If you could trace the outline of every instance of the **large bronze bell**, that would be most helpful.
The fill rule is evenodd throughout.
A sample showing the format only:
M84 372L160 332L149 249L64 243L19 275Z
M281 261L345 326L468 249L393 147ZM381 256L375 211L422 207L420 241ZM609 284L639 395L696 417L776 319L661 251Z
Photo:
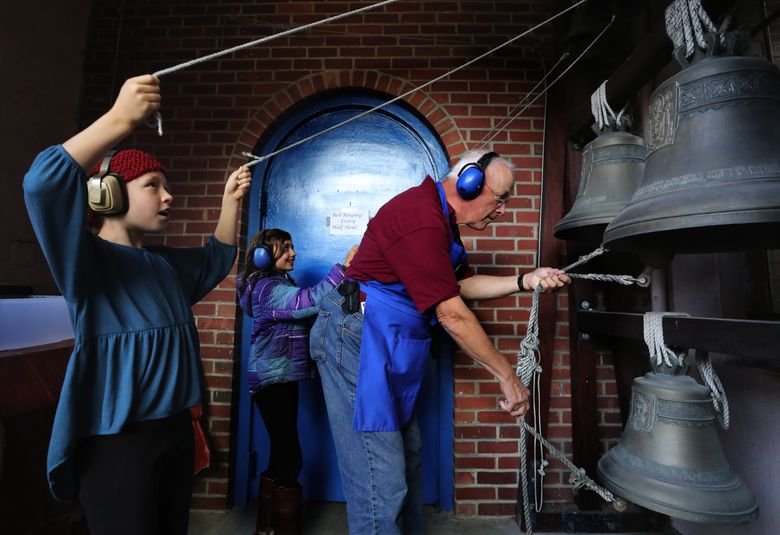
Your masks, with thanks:
M660 251L694 253L780 247L780 70L772 63L756 57L719 57L709 56L694 63L660 85L651 96L646 140L648 149L644 175L631 201L606 229L603 242L609 249L639 252Z
M560 239L592 242L597 244L601 243L605 228L631 199L644 170L644 164L647 150L643 138L625 132L605 132L586 145L583 153L581 177L577 195L570 210L555 227L554 235Z
M720 445L715 427L716 418L709 391L687 375L667 375L652 372L634 380L629 420L619 443L598 461L598 475L607 488L626 499L648 509L677 518L698 522L727 523L744 523L758 517L758 507L750 490L730 468Z

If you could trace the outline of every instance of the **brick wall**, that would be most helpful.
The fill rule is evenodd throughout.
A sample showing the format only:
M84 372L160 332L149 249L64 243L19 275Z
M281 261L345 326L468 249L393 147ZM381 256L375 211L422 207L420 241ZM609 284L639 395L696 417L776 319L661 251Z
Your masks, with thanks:
M162 77L164 136L159 139L151 128L141 128L127 143L151 150L168 166L176 198L165 244L188 245L201 244L216 222L224 179L241 162L240 152L251 150L266 128L282 113L302 98L332 87L367 87L396 96L466 62L545 18L551 2L525 1L405 1ZM179 0L94 1L85 57L85 78L82 110L85 124L108 107L126 77L160 69L283 30L363 6L368 2L261 1L252 3ZM467 515L513 515L516 499L519 428L497 408L499 388L489 374L461 354L455 358L455 449L456 513ZM440 134L452 160L487 136L542 76L539 48L547 28L408 98ZM492 148L510 158L518 168L515 193L506 216L483 233L463 233L478 273L510 275L536 265L545 105L542 98L496 137ZM227 505L233 406L238 381L237 318L233 274L195 307L209 392L207 403L208 430L215 455L215 465L198 479L193 504L194 508L221 508ZM549 437L569 452L571 419L565 293L559 293ZM474 310L499 349L513 362L526 326L531 297L527 294L475 305ZM613 436L615 404L610 361L604 359L599 378L607 409L603 422ZM562 484L567 479L554 464L548 471L548 499L568 503L571 495Z

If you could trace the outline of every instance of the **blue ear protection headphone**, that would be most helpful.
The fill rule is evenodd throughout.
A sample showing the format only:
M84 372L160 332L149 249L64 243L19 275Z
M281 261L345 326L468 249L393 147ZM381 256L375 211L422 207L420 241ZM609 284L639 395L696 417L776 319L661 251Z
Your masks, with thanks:
M459 172L456 185L456 189L462 199L471 200L477 197L481 192L484 186L485 180L485 169L493 158L499 157L499 154L495 152L489 152L480 157L478 161L466 164Z
M252 254L254 267L259 270L268 270L273 264L273 253L270 246L265 243L265 232L263 232L263 239L260 245L256 246Z

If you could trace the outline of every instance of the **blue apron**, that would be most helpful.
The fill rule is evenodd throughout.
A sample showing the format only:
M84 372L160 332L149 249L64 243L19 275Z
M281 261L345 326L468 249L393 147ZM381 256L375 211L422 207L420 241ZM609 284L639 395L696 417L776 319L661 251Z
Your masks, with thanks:
M361 289L366 295L366 299L362 330L359 368L353 422L353 429L360 431L397 431L407 424L412 416L430 352L431 336L429 328L437 322L434 312L419 313L409 295L401 283L384 284L376 281L359 282ZM450 261L455 271L467 259L467 252L451 232ZM449 216L446 198L441 183L437 184L445 220L449 223Z

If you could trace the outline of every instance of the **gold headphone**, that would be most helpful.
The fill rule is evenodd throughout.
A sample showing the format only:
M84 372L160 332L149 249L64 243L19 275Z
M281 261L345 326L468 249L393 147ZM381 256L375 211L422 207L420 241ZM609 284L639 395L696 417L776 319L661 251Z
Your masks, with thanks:
M110 173L109 168L111 159L117 151L111 151L106 154L101 164L97 175L89 178L87 182L88 202L90 208L96 213L103 215L113 215L123 213L127 211L127 199L125 182L121 176Z

